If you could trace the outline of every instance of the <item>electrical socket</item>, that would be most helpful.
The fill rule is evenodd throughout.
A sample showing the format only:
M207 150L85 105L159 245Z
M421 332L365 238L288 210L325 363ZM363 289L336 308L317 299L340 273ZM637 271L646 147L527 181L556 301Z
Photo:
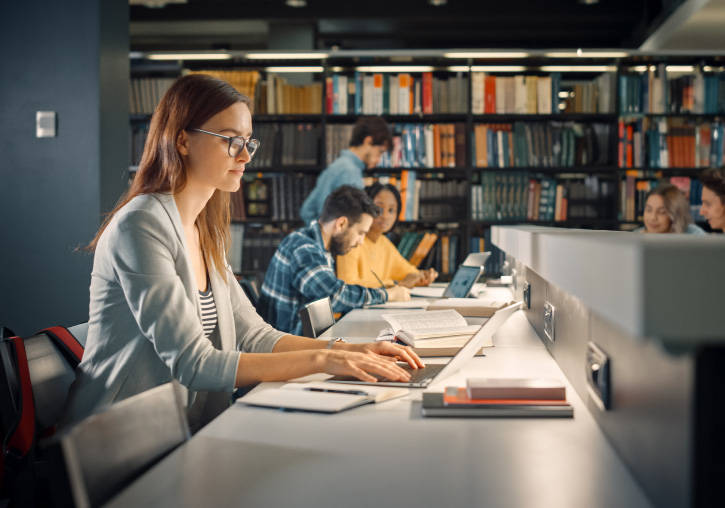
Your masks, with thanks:
M544 332L546 337L553 343L555 339L555 314L556 308L550 302L546 301L544 305Z

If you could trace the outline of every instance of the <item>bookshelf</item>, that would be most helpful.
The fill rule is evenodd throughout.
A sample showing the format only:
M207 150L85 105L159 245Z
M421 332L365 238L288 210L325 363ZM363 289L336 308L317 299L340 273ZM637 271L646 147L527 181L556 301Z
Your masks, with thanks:
M203 61L156 65L143 60L132 66L132 116L132 160L139 155L153 94L145 93L146 108L133 107L134 92L140 96L143 79L156 79L156 93L160 95L167 80L188 71L219 70L221 78L236 71L255 97L255 134L263 141L259 156L248 166L242 200L233 214L234 252L243 253L234 270L262 276L269 256L284 235L301 225L296 211L318 175L348 143L350 127L360 115L379 114L391 125L403 148L383 161L385 165L366 172L366 181L380 179L400 185L404 178L417 182L407 195L415 197L414 213L402 217L391 239L400 240L406 233L435 232L456 245L447 258L452 267L481 245L488 250L491 225L524 223L551 226L602 229L632 229L640 223L644 195L658 180L670 179L690 195L694 212L700 193L695 179L704 166L723 164L722 146L701 144L703 133L721 132L725 110L725 77L721 55L676 56L630 52L629 56L560 60L542 52L509 61L468 58L450 61L440 51L401 58L396 52L342 52L300 67L312 70L303 84L293 84L292 74L278 75L281 66L299 66L299 61L245 61L242 54L225 62ZM654 164L654 131L677 139L677 143L663 143L663 153L688 151L689 160L680 154L676 162L691 161L691 143L699 155L694 164ZM420 266L440 264L442 255L433 249ZM488 273L499 272L501 259L492 255ZM417 148L406 153L405 144L411 131ZM449 159L429 155L448 150ZM443 136L452 143L443 149ZM440 269L445 278L452 271ZM261 191L251 181L261 182Z

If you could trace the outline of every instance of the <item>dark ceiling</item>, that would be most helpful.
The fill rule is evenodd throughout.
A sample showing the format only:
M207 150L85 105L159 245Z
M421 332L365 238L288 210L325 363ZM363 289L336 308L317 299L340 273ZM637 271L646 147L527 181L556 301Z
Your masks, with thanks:
M272 39L287 28L308 31L311 48L326 49L336 46L342 49L522 48L637 48L683 0L602 0L590 6L577 0L482 0L476 1L450 0L443 6L431 6L427 0L375 0L353 1L307 0L307 7L295 8L287 6L284 0L188 0L187 4L170 4L162 8L131 6L132 50L164 49L212 49L266 49L274 46ZM202 33L204 21L211 22L218 20L248 22L259 20L269 27L266 33L216 36L165 35L163 27L172 22L198 22ZM155 37L133 35L134 22L161 22Z

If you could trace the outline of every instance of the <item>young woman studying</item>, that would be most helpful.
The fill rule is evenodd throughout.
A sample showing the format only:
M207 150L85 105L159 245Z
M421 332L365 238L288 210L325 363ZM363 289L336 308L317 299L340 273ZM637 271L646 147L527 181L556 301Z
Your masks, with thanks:
M130 188L104 222L89 247L95 251L90 288L89 325L85 353L71 391L66 421L76 421L107 405L174 379L189 389L189 415L192 428L200 427L229 405L233 388L264 381L281 381L317 372L352 375L371 382L375 373L396 380L409 380L409 374L394 363L397 357L415 368L423 365L412 350L383 342L355 344L311 339L282 333L264 322L254 310L224 259L229 243L229 194L238 190L245 167L261 143L253 138L249 99L225 82L199 74L182 77L167 91L153 114L142 161Z
M684 194L674 185L665 182L649 192L646 198L644 213L644 226L637 231L649 233L683 233L701 235L706 234L702 229L693 223L688 200Z
M348 284L354 284L370 287L390 286L399 284L409 288L427 285L434 281L438 274L433 268L426 270L419 270L402 256L394 245L385 235L395 226L401 205L401 199L398 191L393 185L376 183L366 188L366 191L376 205L383 211L373 222L361 245L342 256L337 256L337 276Z

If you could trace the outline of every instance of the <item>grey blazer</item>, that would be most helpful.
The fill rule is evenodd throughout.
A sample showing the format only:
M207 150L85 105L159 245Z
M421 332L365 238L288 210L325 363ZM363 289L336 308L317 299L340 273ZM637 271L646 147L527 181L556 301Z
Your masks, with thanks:
M217 337L204 338L197 284L187 257L185 237L176 203L170 194L138 195L116 213L100 238L95 252L90 288L89 323L84 356L77 370L77 378L71 389L65 422L77 421L109 404L175 379L188 389L189 405L193 402L196 391L231 392L234 388L240 352L271 352L278 339L285 334L268 325L256 312L227 265L225 269L226 281L210 266L209 274L218 316ZM214 347L211 338L221 345L221 350Z

